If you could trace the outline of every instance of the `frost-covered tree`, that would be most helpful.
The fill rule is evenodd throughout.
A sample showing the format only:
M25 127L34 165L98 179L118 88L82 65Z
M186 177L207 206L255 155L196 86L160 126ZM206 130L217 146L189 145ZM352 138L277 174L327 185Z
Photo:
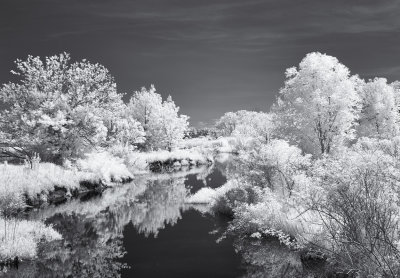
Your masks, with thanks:
M334 57L315 52L307 55L301 62L298 69L294 67L286 70L286 78L285 85L281 90L277 102L272 109L276 113L280 131L285 138L297 143L306 151L314 154L329 153L334 145L338 145L355 137L355 127L359 110L359 97L355 87L356 82L354 77L350 77L350 73L347 67L343 65Z
M33 152L38 151L44 156L54 159L73 156L78 156L89 149L107 145L117 140L122 140L121 132L125 134L124 128L128 127L130 133L137 135L137 140L130 137L129 142L140 141L140 125L132 119L123 119L129 123L121 124L121 111L127 110L120 96L117 92L114 79L104 66L97 64L93 64L85 60L72 63L69 54L64 53L59 55L48 57L43 60L38 57L29 56L25 61L16 60L17 71L11 71L21 79L16 83L11 82L3 86L0 91L0 100L6 105L7 109L1 112L1 129L4 134L1 143L3 154L29 157Z
M170 97L165 101L163 101L161 95L157 93L155 87L152 85L149 90L142 88L141 91L136 91L132 96L128 105L128 114L141 123L146 134L145 149L166 149L170 150L183 138L188 127L188 116L184 115L179 115L179 107L176 106L171 97Z
M362 137L390 138L397 135L399 131L398 122L398 114L394 87L388 84L386 78L376 78L367 82L362 82L360 89L360 93L362 106L361 115L359 120L358 135Z

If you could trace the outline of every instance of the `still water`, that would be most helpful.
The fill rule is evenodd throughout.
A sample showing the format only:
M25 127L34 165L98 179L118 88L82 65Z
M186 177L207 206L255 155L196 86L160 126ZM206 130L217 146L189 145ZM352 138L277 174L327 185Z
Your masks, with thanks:
M234 240L229 238L218 240L228 224L229 219L204 213L204 207L185 205L185 198L205 186L218 187L225 183L224 163L211 168L196 168L178 172L140 176L133 182L106 191L100 196L93 197L88 200L76 200L57 206L44 209L31 213L30 218L44 220L62 234L63 240L40 245L37 259L33 262L22 262L19 267L8 272L7 277L242 277L246 272L241 255L237 253Z

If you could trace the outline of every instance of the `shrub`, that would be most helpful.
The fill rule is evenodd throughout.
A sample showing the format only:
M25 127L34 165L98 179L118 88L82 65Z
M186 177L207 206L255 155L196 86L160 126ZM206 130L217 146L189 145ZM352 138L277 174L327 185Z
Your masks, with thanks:
M233 216L234 210L237 206L244 204L253 204L259 202L261 193L260 189L254 187L246 186L242 186L238 187L235 187L228 190L225 193L218 195L212 205L212 211L217 213L221 213L227 215Z
M395 277L400 274L399 262L400 256L399 219L400 211L398 195L400 186L400 180L399 161L393 157L376 148L366 148L363 141L349 150L343 151L334 156L327 157L317 162L313 170L313 174L315 178L315 185L320 193L313 197L311 208L320 214L326 234L325 248L329 250L340 266L345 269L356 269L360 275L379 275Z
M81 181L94 181L94 174L82 172L72 170L68 170L51 163L40 163L35 166L35 169L31 169L23 165L0 165L0 191L3 192L11 191L18 195L24 195L32 199L42 194L46 195L50 192L53 191L56 186L65 188L70 190L79 188Z
M311 241L315 241L317 236L321 234L322 230L318 222L318 218L316 214L309 211L304 213L300 213L301 209L290 202L280 198L275 194L266 190L262 196L262 199L255 203L242 203L234 208L234 219L229 227L229 231L235 234L244 235L254 235L258 233L263 236L270 236L277 237L283 243L291 247L298 247Z
M294 176L301 174L311 165L311 155L303 155L300 149L295 146L289 145L286 141L280 140L273 140L266 144L256 145L254 149L246 149L240 152L236 163L237 171L241 176L244 179L254 186L263 187L268 187L271 189L280 189L283 191L287 191L290 195L295 185L295 181Z
M102 152L98 153L93 153L87 154L85 159L81 159L77 160L77 165L80 170L88 172L94 173L96 177L103 181L104 183L117 182L121 182L133 179L133 175L129 171L124 163L122 159L113 156L106 152Z

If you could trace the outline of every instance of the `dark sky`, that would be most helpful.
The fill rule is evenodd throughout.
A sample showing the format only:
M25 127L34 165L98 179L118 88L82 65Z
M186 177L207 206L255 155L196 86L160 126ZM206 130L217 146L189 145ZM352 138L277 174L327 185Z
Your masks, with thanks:
M358 73L365 78L377 76L387 77L390 81L400 78L400 1L396 0L325 0L264 0L223 0L217 1L203 0L32 0L0 0L0 84L9 81L11 77L10 71L16 58L26 58L28 54L47 56L65 51L71 53L73 60L85 58L93 62L98 62L106 66L116 78L119 92L129 94L143 86L148 86L153 83L164 97L170 93L182 112L191 116L191 123L197 125L201 122L211 122L226 112L240 109L259 110L268 110L284 80L284 72L287 67L297 65L307 52L318 51L335 56L351 69L352 73Z

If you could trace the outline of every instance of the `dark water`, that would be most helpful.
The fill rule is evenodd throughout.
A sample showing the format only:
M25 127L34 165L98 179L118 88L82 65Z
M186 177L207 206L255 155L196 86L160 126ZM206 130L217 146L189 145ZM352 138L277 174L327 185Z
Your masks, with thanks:
M211 172L207 173L207 176L198 175L194 174L187 175L186 178L185 184L190 190L191 194L195 193L196 192L203 187L217 188L221 186L227 182L225 175L221 172L220 168L214 167Z
M179 172L167 174L155 174L138 178L133 183L109 190L98 196L85 201L75 200L56 207L52 207L31 213L30 218L44 220L62 234L63 240L39 245L37 260L20 264L19 269L11 269L5 276L10 277L242 277L245 273L242 258L235 250L234 240L229 238L216 242L228 224L228 219L203 213L204 208L185 205L185 197L205 186L218 187L226 182L222 164L212 169L192 169L187 173Z
M124 244L127 255L121 260L132 267L122 271L122 277L224 277L237 277L243 273L240 256L234 252L232 240L224 240L217 244L218 235L209 233L216 229L221 229L226 223L226 219L216 218L208 216L203 216L195 210L191 209L182 213L182 218L175 226L169 225L159 233L157 238L151 237L147 238L141 234L130 223L125 227L124 234Z

